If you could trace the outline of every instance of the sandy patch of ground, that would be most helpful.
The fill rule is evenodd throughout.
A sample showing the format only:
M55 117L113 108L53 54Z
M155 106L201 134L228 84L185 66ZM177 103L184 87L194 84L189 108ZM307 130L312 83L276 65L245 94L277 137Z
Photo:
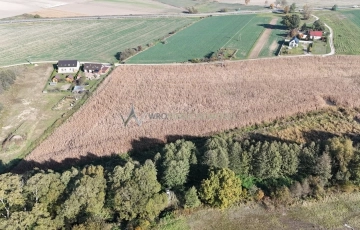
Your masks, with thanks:
M42 91L53 69L52 65L48 65L40 65L36 67L32 66L21 66L10 68L9 69L17 72L17 78L14 84L6 91L0 94L0 102L3 106L0 117L0 142L4 141L10 134L26 137L18 146L7 149L0 149L0 160L7 162L22 154L29 144L38 138L44 131L51 124L60 116L63 111L54 111L50 108L59 101L63 96L63 94L43 94Z
M83 3L78 3L65 5L53 8L54 9L78 14L89 15L118 15L141 14L152 14L175 13L180 13L181 9L171 6L163 4L158 2L147 0L136 0L132 1L119 1L115 2L107 1L95 1Z
M336 105L350 107L360 105L360 86L356 77L360 71L360 56L332 56L327 58L317 57L307 57L264 59L252 61L228 62L223 66L218 64L133 66L125 65L119 66L102 84L85 105L26 157L27 161L40 162L46 164L51 161L60 162L67 158L79 158L91 153L100 156L125 152L131 149L140 149L155 143L162 143L184 136L206 136L217 132L286 116L318 109L327 106L323 98L332 98ZM133 117L125 127L122 117L126 120L129 116L131 105L135 107L135 113L141 122L140 127ZM157 118L151 117L154 113L166 114Z
M86 16L86 14L77 13L60 10L55 9L51 8L47 9L42 9L38 11L32 12L30 13L34 15L36 14L40 15L42 17L49 17L53 18L64 17L84 16Z
M15 3L9 2L0 1L0 18L6 18L14 16L19 15L33 11L40 9L39 7L34 6L30 6L22 4Z
M260 37L256 43L249 56L250 59L253 59L258 57L265 44L266 44L269 37L271 33L272 29L267 27ZM279 18L274 18L270 21L269 25L275 25L278 19Z

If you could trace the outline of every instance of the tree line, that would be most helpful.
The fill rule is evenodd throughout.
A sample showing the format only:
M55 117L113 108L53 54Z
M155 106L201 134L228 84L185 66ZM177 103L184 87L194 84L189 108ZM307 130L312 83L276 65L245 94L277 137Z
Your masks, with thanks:
M301 144L275 140L265 140L259 141L251 138L239 139L231 135L223 134L211 137L201 144L186 140L181 140L167 144L153 156L141 163L135 160L136 156L120 156L118 161L70 169L60 172L36 169L23 174L8 173L0 175L0 229L146 229L152 226L163 213L181 208L191 209L202 205L225 209L235 203L254 200L269 206L285 205L299 199L321 198L332 188L339 186L348 190L360 184L360 150L350 139L343 137L335 137L327 140Z

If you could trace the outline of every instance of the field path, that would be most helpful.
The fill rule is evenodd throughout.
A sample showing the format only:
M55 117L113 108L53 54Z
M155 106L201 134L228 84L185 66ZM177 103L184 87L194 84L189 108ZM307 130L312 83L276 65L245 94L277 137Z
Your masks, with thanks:
M269 24L271 25L270 28L265 29L265 30L260 37L256 43L248 58L251 59L257 58L258 57L260 53L267 41L271 33L272 27L272 25L275 25L278 19L279 18L273 18L270 22Z

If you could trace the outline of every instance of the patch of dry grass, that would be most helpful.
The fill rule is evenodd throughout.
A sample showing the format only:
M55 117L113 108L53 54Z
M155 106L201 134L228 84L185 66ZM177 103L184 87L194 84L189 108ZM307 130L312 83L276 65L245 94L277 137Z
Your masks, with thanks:
M196 211L189 215L182 215L171 220L162 221L157 230L174 229L187 229L206 230L225 229L229 230L246 229L250 230L265 229L287 229L291 230L298 229L345 229L343 224L347 224L355 229L360 228L360 197L358 193L350 194L337 194L319 201L307 201L291 206L270 211L265 209L260 205L255 203L243 204L223 211L215 209L205 209Z
M218 64L150 66L119 66L103 83L86 104L26 158L28 160L44 163L50 160L60 162L67 158L78 158L90 153L100 156L116 153L126 152L132 149L157 142L166 142L169 137L186 135L193 136L205 136L213 133L257 123L330 106L326 103L329 98L337 105L349 107L360 106L360 93L358 79L360 68L359 63L360 57L308 57L234 62L226 63L224 67ZM183 113L193 115L219 113L232 115L233 119L175 119L171 120L149 119L148 113ZM132 103L136 113L143 123L139 127L133 119L126 128L120 116L127 118Z

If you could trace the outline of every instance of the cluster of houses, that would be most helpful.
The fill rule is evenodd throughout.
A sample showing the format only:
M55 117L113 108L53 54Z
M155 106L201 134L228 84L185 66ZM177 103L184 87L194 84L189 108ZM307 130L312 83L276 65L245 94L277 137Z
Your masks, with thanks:
M321 31L315 31L311 30L306 33L300 33L292 38L289 42L289 46L290 48L294 47L298 47L300 40L319 40L323 38L323 32Z
M78 73L81 68L85 74L91 75L95 75L99 76L105 74L109 71L110 67L99 63L87 63L81 64L79 61L75 60L59 60L57 64L57 73L54 77L53 75L52 81L49 85L56 85L62 78L63 80L63 74L66 74L65 81L69 83L73 83L74 81L79 79L82 76ZM79 86L77 81L77 86L75 86L75 91L79 91L83 90L84 86Z
M67 77L68 81L71 82L74 80L72 74L76 73L80 70L81 66L80 62L76 60L59 60L57 64L57 69L59 74L69 74ZM107 73L109 69L109 67L99 63L84 63L83 66L83 71L86 73L94 73L102 75Z

